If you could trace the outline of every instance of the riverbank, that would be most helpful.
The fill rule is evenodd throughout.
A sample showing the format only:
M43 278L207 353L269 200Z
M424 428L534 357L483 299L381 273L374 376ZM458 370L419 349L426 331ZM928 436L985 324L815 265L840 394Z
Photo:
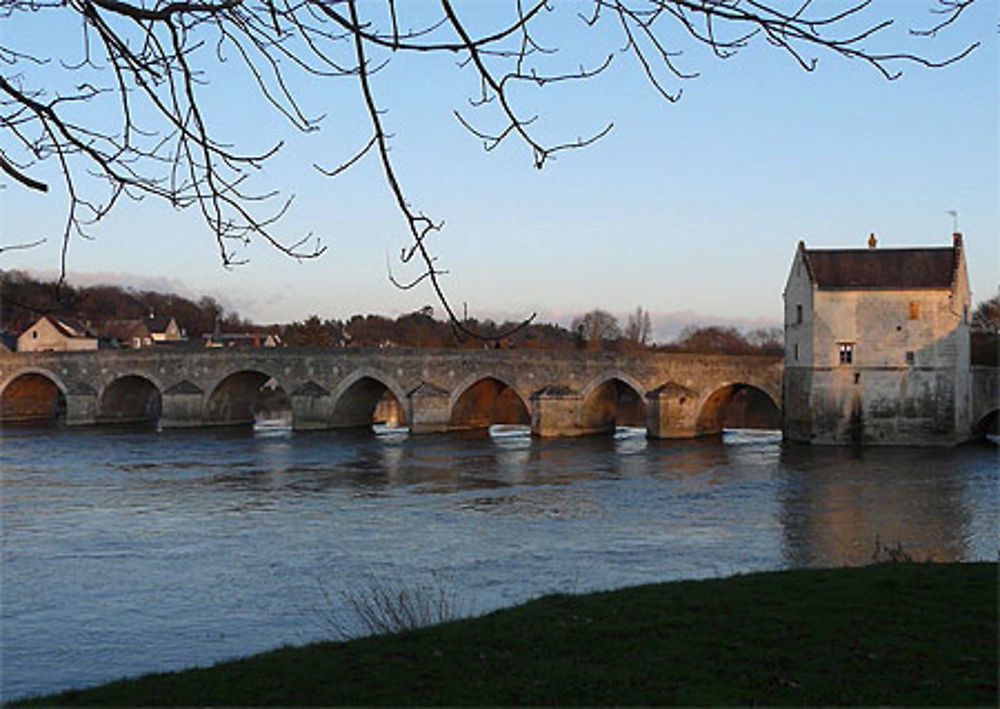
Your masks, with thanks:
M313 705L879 705L995 705L997 698L997 563L939 564L890 563L858 568L772 572L701 581L667 583L577 596L551 596L485 616L398 635L282 649L206 668L148 676L22 702L17 705Z

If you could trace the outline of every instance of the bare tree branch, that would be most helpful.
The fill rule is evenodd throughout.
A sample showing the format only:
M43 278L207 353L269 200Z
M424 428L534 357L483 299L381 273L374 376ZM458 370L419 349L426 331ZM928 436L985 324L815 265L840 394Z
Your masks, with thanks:
M429 284L461 337L474 337L451 308L440 278L445 275L427 241L444 226L411 206L390 156L390 139L376 95L379 70L388 63L437 54L457 57L457 73L471 79L474 93L467 108L453 110L457 121L489 151L509 142L526 146L537 169L561 151L583 148L607 135L613 127L571 131L584 137L552 141L542 138L546 113L534 98L551 84L584 84L611 69L619 52L638 67L654 91L669 103L681 98L683 85L699 76L686 52L690 47L706 49L716 58L730 60L755 41L774 48L810 72L822 56L857 60L891 81L906 64L940 68L966 57L979 43L942 58L927 57L887 38L896 18L880 14L877 0L633 0L590 0L589 12L563 14L577 25L570 30L609 44L593 58L566 56L569 47L544 41L548 22L556 13L553 0L510 0L506 3L412 3L339 0L0 0L0 17L8 22L0 51L0 171L15 188L50 194L51 164L58 170L66 197L66 218L62 234L61 267L64 274L71 240L85 237L123 198L158 200L178 209L194 208L215 240L224 266L243 264L245 246L259 240L295 259L314 259L327 248L310 234L289 238L279 232L280 220L294 204L294 195L255 189L256 178L285 144L281 139L256 152L226 143L226 117L204 97L212 84L230 75L249 82L260 99L293 132L309 135L331 120L332 106L313 116L300 80L356 82L373 133L363 148L332 168L322 167L322 157L311 162L319 174L334 178L357 166L368 154L377 154L385 182L406 225L406 244L399 253L403 266L418 269L409 279L388 278L400 289ZM42 12L48 24L79 26L82 56L55 45L41 57L30 51L16 22ZM928 27L910 30L913 38L932 38L955 24L976 0L927 0L934 16Z
M45 239L38 239L38 240L31 242L16 244L0 245L0 253L8 251L30 249L39 246L45 242Z

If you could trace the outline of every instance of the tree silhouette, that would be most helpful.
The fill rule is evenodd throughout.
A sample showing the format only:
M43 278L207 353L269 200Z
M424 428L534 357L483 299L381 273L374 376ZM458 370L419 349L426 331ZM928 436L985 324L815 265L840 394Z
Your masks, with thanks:
M1000 333L1000 295L980 302L976 307L973 312L971 320L971 326L973 330L990 333Z
M616 318L605 310L595 309L573 320L571 324L571 329L577 336L581 345L589 349L603 347L605 342L611 342L619 339L622 334Z
M629 315L624 334L625 339L635 346L644 346L648 344L652 331L651 321L649 311L645 310L640 306L637 306L635 312Z
M676 345L685 351L705 353L750 354L754 348L736 328L721 326L713 326L701 327L689 326L682 331Z
M539 136L529 98L519 88L585 81L606 70L621 54L628 55L664 101L676 101L682 93L679 84L698 75L680 54L689 45L706 47L719 58L729 58L753 42L766 43L809 72L823 53L857 60L892 80L905 62L937 67L961 59L976 46L934 61L904 47L881 49L877 41L894 20L876 12L871 0L848 0L844 3L770 0L590 0L579 4L586 12L559 15L607 46L602 59L589 66L558 54L544 39L551 0L509 0L505 3L475 3L335 0L0 0L0 13L6 30L0 43L0 114L2 118L0 169L18 190L49 191L47 163L55 165L68 199L62 242L62 271L72 235L84 236L125 197L159 199L177 208L195 208L217 243L223 265L242 263L241 246L260 239L296 259L313 259L327 247L311 235L288 239L279 232L279 222L291 205L292 195L254 191L252 176L282 148L282 139L257 152L229 143L236 112L205 100L213 81L247 79L292 131L313 132L325 121L303 110L304 77L313 96L317 85L342 80L356 82L371 131L351 157L316 169L333 178L374 154L409 234L400 260L417 265L417 276L405 282L389 276L402 289L428 281L457 331L470 334L447 300L440 281L441 270L427 241L443 224L410 203L392 157L377 88L379 69L391 60L405 62L418 55L443 54L458 58L457 71L471 74L479 89L468 106L454 112L455 117L488 151L507 141L520 141L538 169L559 152L584 147L611 131L610 123L588 135L550 143ZM47 35L60 38L65 27L79 27L81 42L76 46L53 42L38 51L18 25L30 15L45 17ZM935 0L930 24L914 33L930 37L954 23L973 0ZM29 238L0 250L29 246Z

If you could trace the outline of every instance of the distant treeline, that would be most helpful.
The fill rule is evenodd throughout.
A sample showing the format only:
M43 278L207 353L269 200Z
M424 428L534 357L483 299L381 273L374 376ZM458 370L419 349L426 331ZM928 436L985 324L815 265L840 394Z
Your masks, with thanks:
M110 320L137 319L152 315L173 317L191 339L216 330L229 333L251 332L277 334L287 346L348 347L453 347L474 348L493 347L531 349L592 349L614 351L654 350L746 354L782 354L782 328L758 329L745 333L728 326L688 327L674 343L657 345L650 342L649 313L638 307L622 328L615 317L603 310L593 310L575 319L569 328L553 323L532 323L503 338L499 337L518 323L471 319L464 321L467 328L480 334L484 340L459 338L449 321L436 319L431 305L395 318L371 314L353 316L347 320L323 319L315 315L290 324L256 325L234 312L226 312L215 299L205 296L196 301L176 295L110 285L76 286L38 280L22 270L1 271L0 329L18 335L44 314L77 320L97 326Z
M347 320L322 320L316 316L281 327L279 333L284 343L291 346L355 346L378 347L393 346L478 348L489 347L558 350L581 349L613 351L632 351L645 350L745 354L782 354L781 328L757 330L744 334L733 328L711 326L687 328L676 342L665 345L654 345L614 328L598 335L576 326L580 318L569 328L550 323L531 323L502 338L501 334L516 328L518 323L509 321L500 323L489 320L466 319L463 324L467 329L479 334L483 339L458 338L450 322L434 319L432 308L428 307L393 319L378 315L356 315Z
M971 356L973 365L1000 366L1000 294L990 299L980 302L973 312L971 321L972 329Z
M217 301L210 297L202 297L196 302L175 294L167 294L109 285L77 286L40 281L20 270L0 271L0 295L2 299L0 310L0 328L17 335L44 315L52 315L97 324L116 319L138 319L154 315L172 316L190 338L213 332L217 321L224 332L248 332L254 329L252 324L234 313L227 313Z

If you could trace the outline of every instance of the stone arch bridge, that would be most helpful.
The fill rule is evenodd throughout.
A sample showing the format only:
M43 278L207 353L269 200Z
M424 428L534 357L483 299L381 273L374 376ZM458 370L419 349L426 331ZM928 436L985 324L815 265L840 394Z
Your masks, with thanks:
M518 350L277 348L273 349L209 349L193 351L148 349L58 353L0 353L0 395L4 422L64 414L67 425L158 421L163 428L245 424L277 402L291 412L291 424L297 431L370 425L385 401L393 405L401 422L417 433L484 428L495 423L528 424L538 436L576 436L612 430L618 425L644 425L652 438L678 438L719 433L728 404L737 398L769 413L774 428L780 427L782 362L780 357L644 353Z

